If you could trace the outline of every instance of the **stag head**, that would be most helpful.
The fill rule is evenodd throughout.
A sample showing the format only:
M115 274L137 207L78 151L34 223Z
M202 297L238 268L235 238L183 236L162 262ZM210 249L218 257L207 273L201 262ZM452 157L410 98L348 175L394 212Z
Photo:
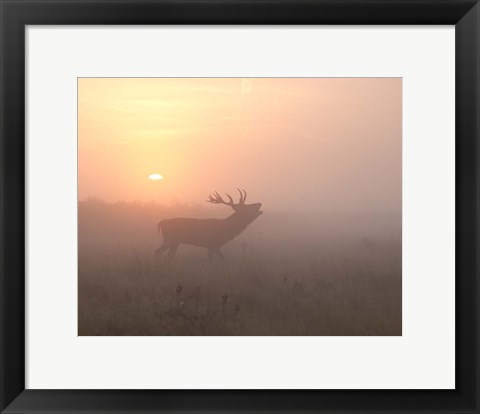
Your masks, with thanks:
M226 201L220 196L218 192L214 192L213 194L209 195L207 202L214 204L223 204L231 207L236 213L250 217L252 219L254 219L263 213L260 209L263 205L260 203L247 204L245 203L247 196L246 190L241 190L237 188L240 196L238 203L234 203L233 198L229 194L225 194L229 201Z

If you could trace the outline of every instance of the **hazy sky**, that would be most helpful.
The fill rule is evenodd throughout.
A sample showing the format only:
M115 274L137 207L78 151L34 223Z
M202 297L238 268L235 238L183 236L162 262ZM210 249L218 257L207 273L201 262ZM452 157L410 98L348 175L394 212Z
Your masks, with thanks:
M265 210L384 211L401 211L402 80L398 78L255 78L201 79L191 78L103 79L83 78L78 80L78 102L79 200L95 197L110 201L155 201L169 203L173 201L203 203L209 193L214 191L234 193L237 186L248 191L248 202L262 201ZM163 181L152 181L147 178L153 172L165 176Z

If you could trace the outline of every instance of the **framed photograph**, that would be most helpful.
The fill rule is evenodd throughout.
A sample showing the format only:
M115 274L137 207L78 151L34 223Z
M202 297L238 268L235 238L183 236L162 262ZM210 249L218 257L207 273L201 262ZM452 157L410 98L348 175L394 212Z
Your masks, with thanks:
M78 78L78 336L312 336L402 336L401 150L402 78ZM207 198L208 188L229 188L238 180L245 188L222 194L214 190Z
M98 1L1 0L1 299L0 408L2 413L64 412L312 412L479 413L478 274L480 9L477 1L259 1Z

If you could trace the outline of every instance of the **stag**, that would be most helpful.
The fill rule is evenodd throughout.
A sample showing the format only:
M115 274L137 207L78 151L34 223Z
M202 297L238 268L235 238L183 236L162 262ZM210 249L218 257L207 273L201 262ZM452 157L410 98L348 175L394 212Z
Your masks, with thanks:
M188 244L200 247L205 247L208 251L208 256L211 261L216 254L222 261L224 258L220 248L243 232L247 226L263 213L260 209L262 205L262 203L246 204L247 193L238 189L240 196L239 202L235 204L230 194L225 194L229 201L226 201L216 192L209 196L208 202L214 204L223 204L230 207L235 211L231 215L224 219L206 219L184 218L176 218L160 221L158 225L158 231L161 231L163 236L163 243L156 251L157 256L167 251L167 258L172 259L180 244Z

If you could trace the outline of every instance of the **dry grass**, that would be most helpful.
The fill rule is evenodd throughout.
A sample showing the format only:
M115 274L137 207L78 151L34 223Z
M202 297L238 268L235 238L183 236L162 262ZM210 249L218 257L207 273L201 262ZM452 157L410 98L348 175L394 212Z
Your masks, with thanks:
M277 242L252 246L240 241L231 243L225 250L228 261L209 263L203 250L183 248L172 264L155 260L152 249L82 243L80 248L79 265L79 335L401 335L401 246L397 241L361 239L355 242L331 244L325 241L289 244Z

